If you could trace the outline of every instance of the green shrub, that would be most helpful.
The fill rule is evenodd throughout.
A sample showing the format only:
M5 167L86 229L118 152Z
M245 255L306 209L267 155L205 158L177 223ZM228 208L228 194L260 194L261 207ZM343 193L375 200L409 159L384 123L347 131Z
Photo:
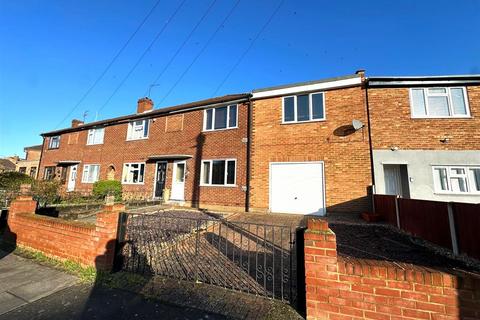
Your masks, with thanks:
M112 195L114 196L116 201L118 201L122 200L122 185L120 181L114 180L101 180L96 182L95 182L93 186L93 194L100 199L104 199L107 195Z
M34 197L38 202L41 206L45 206L49 204L56 202L60 199L59 194L60 182L57 180L38 180L33 183L32 188L32 192Z
M5 173L0 173L0 189L5 190L8 192L18 192L21 184L30 184L33 182L33 178L23 173L17 172L3 172Z

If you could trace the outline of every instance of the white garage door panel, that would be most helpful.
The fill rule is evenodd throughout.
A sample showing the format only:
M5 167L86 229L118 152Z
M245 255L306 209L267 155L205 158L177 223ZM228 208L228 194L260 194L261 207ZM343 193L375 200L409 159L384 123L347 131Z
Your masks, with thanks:
M271 176L271 192L270 199L272 212L279 212L305 214L324 214L323 184L323 164L314 162L306 162L304 163L272 163L270 172Z

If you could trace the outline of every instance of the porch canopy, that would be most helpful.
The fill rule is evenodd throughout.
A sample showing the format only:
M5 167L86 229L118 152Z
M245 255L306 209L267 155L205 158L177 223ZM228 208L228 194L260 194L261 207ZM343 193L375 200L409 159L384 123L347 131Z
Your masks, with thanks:
M151 155L146 158L151 161L154 160L183 160L192 158L192 155L182 154L171 154L167 155Z
M78 164L82 161L74 160L61 160L57 162L57 166L68 166Z

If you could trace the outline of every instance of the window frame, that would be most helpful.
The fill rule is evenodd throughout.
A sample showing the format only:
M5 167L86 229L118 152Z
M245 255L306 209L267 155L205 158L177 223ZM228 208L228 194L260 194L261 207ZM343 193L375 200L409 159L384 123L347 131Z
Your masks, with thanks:
M53 136L49 137L48 148L50 150L59 149L61 137L60 135L55 135L57 136ZM52 146L53 137L54 138L58 138L58 143L57 141L56 146Z
M54 180L55 176L56 167L54 166L45 166L44 169L43 180L50 181L50 180ZM52 169L51 176L51 178L47 179L46 178L46 174L48 169Z
M82 177L81 182L83 183L92 184L100 180L100 172L101 168L100 164L84 164L82 171ZM83 178L85 178L85 176L86 167L88 167L88 173L90 173L90 167L92 167L93 166L98 166L98 174L96 178L96 180L92 181L87 181Z
M141 185L145 184L146 167L146 163L144 162L126 162L128 163L124 163L122 168L121 183L127 185ZM143 165L143 169L144 167L142 178L143 176L142 182L124 182L124 176L125 170L127 165L135 165L133 164ZM140 168L137 170L140 170L141 166Z
M225 130L236 129L239 127L238 126L239 104L229 104L228 105L224 105L211 108L208 108L204 109L203 116L203 132L220 131ZM217 108L221 108L223 107L227 107L227 111L226 128L215 129L215 120L216 110ZM230 122L230 107L232 106L236 106L235 126L229 127ZM213 128L209 129L206 128L207 124L207 112L208 110L212 110L212 127Z
M455 195L480 195L480 191L475 191L475 181L472 181L472 176L470 172L473 169L480 169L480 165L432 165L432 174L434 189L434 194ZM452 179L451 169L463 169L465 173L463 174L464 178L465 178L466 190L465 192L453 191L452 188L451 177ZM446 169L447 185L447 190L442 190L436 181L435 173L436 175L436 169ZM461 177L462 175L453 175L453 178Z
M127 128L127 137L126 141L130 141L143 140L148 139L150 131L151 123L150 119L146 119L134 120L129 122ZM142 121L143 123L143 128L145 128L145 125L148 121L148 128L146 136L145 136L138 138L134 138L132 137L134 130L135 122L137 122L138 121ZM145 130L146 129L141 130L144 132Z
M320 92L300 93L294 95L282 96L282 115L281 124L287 124L308 123L313 122L326 121L326 112L325 97L326 93L323 91L318 91ZM309 120L304 120L298 121L298 108L297 103L298 97L303 95L308 95L309 107ZM322 94L323 117L316 119L312 119L313 115L313 95L317 94ZM292 98L294 99L294 120L290 121L285 121L285 99Z
M200 184L200 186L205 187L237 187L237 159L235 158L223 158L221 159L206 159L201 161ZM212 184L213 165L213 161L225 161L224 184ZM226 183L227 181L228 165L228 161L232 161L235 163L234 182L235 183L231 184ZM204 169L204 163L208 163L206 162L210 163L209 178L209 183L204 183L203 179Z
M450 119L455 118L459 119L466 118L471 118L469 103L468 98L468 94L467 90L465 86L453 86L449 87L415 87L409 88L409 97L411 117L413 119ZM449 116L444 116L430 115L429 108L429 96L447 96ZM466 114L455 115L454 112L452 101L451 89L462 89L465 106ZM423 92L423 96L425 105L426 115L414 115L413 98L413 90L419 90L420 88ZM446 89L446 93L429 94L427 89Z
M86 145L97 145L104 144L105 127L101 127L99 128L93 128L88 130L87 135L87 140ZM103 131L102 136L102 141L99 143L95 143L95 134L98 130L102 130ZM93 133L92 138L92 142L89 143L89 139L90 137L92 131Z

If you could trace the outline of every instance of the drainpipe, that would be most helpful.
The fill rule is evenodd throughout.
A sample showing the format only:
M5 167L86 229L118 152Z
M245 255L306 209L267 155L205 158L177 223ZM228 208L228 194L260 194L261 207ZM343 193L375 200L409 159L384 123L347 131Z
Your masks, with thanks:
M249 213L250 207L250 179L251 157L251 148L252 126L252 107L251 94L248 98L248 105L247 128L247 139L246 162L246 187L247 187L245 199L245 211Z
M42 147L39 160L38 166L35 179L38 179L40 174L41 163L42 161L44 149L45 143L45 139L46 139L43 135L42 139L43 137Z
M375 212L375 208L373 200L374 196L375 182L375 173L374 168L373 151L373 147L371 131L371 121L369 104L368 93L368 78L365 78L365 93L366 109L367 115L368 133L369 141L370 163L371 168L372 186L372 206L373 212Z

